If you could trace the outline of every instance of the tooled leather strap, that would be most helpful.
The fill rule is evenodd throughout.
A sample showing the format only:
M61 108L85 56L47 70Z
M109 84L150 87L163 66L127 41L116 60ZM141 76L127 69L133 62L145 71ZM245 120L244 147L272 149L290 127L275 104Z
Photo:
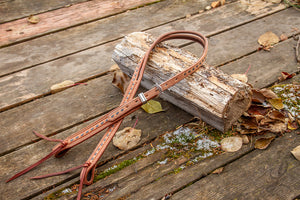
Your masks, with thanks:
M97 120L86 127L68 137L57 145L53 148L52 152L38 162L17 174L6 182L10 181L27 172L50 157L54 154L57 158L63 156L68 150L77 145L101 131L108 128L106 132L100 141L96 148L83 167L80 178L81 181L80 190L78 197L80 198L81 189L83 184L91 184L93 180L96 164L121 124L124 117L132 113L149 100L157 96L162 92L180 81L200 68L205 60L208 49L208 43L206 38L199 33L190 31L176 31L167 33L161 36L154 42L146 53L138 67L135 70L130 83L127 89L123 99L119 107L116 108L110 112L102 116ZM134 97L140 84L145 68L151 52L158 43L172 39L185 39L194 41L201 44L203 47L203 51L202 55L196 63L168 80L158 85L144 93L140 93L138 97Z

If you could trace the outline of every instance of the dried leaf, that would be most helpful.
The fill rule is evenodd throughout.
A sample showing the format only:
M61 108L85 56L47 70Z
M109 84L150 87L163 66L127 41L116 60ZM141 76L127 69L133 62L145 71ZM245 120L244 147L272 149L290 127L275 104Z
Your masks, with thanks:
M136 146L140 140L141 134L141 130L132 128L131 127L127 127L122 130L117 132L114 137L113 140L113 145L117 147L122 150L127 150L132 148Z
M141 106L146 112L151 114L163 111L162 107L160 103L160 102L153 100L149 100L147 103Z
M264 33L264 34L259 37L258 42L259 44L265 47L273 46L273 45L278 43L279 41L279 37L275 34L269 31L269 32Z
M253 134L257 133L257 130L253 129L247 129L249 130L242 129L238 131L240 132L239 133L243 135L249 134Z
M263 115L263 116L267 114L269 112L270 108L267 108L263 106L252 104L249 108L247 112L252 115Z
M252 129L256 130L258 127L258 125L256 121L256 118L252 117L246 117L248 118L244 118L242 124L241 122L241 126L245 127L247 129Z
M276 121L274 120L266 117L262 119L261 119L259 123L261 125L266 125L270 123L274 123Z
M268 113L268 117L272 119L278 120L284 122L285 122L286 117L285 116L284 114L276 110L272 110L272 111Z
M37 16L32 15L28 17L27 20L29 23L36 24L40 21L40 18Z
M266 88L264 88L258 91L264 96L269 99L274 99L279 97L272 91L273 90Z
M219 0L221 5L223 5L227 2L225 0Z
M239 150L242 146L243 142L242 143L242 138L237 136L231 136L233 137L229 137L222 139L221 144L221 149L226 152L234 152Z
M287 79L290 79L296 75L295 73L290 74L287 72L281 72L281 77L277 78L280 80L278 81L283 81Z
M276 123L272 123L268 125L268 130L275 133L284 133L282 132L286 131L287 127L285 123L281 122L274 122Z
M249 139L247 135L241 135L242 140L243 144L248 144L249 143Z
M218 7L222 4L221 3L220 1L215 1L211 3L211 7L214 8Z
M70 80L65 80L67 81L64 81L60 83L53 85L52 85L50 89L51 89L51 93L55 93L60 91L75 84L75 82Z
M293 130L294 130L298 129L298 125L296 121L291 122L293 121L288 121L288 129Z
M255 89L252 89L252 101L258 103L263 103L266 99L266 97L259 91Z
M130 78L124 73L120 70L115 70L113 75L113 79L112 84L121 90L122 93L124 94L130 82Z
M280 41L284 41L288 39L288 38L285 34L281 34L280 37Z
M266 149L272 141L273 140L275 139L275 136L270 136L272 137L260 138L255 141L255 148L258 149Z
M248 78L246 74L233 74L230 76L242 82L247 83L248 82Z
M300 145L296 147L291 151L291 152L296 159L300 161Z
M280 110L284 108L284 106L281 98L277 98L275 99L270 99L268 100L271 105L276 109Z
M223 172L224 168L225 167L221 167L216 169L211 173L214 174L219 174Z

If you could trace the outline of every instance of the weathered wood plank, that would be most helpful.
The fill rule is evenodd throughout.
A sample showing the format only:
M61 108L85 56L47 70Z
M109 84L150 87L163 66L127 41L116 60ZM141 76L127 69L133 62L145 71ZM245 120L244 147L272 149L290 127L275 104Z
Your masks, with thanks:
M0 78L0 111L5 110L20 103L29 101L36 98L50 93L50 89L52 85L62 82L66 80L71 80L75 82L81 82L89 78L99 76L105 74L113 64L111 60L111 55L115 43L109 43L104 45L100 48L92 49L51 62L45 64L36 68L24 70L6 77Z
M111 109L117 106L121 100L122 96L120 92L111 84L112 77L109 75L88 82L88 86L81 85L74 87L57 94L46 97L8 111L0 113L1 118L0 123L3 128L0 137L0 155L7 152L29 143L36 138L31 132L34 130L49 135L72 126L85 120L94 117ZM22 138L22 140L15 140L15 138Z
M201 177L205 176L210 173L214 170L246 154L254 148L249 145L248 146L244 146L241 150L233 153L226 153L212 157L213 158L203 160L196 164L183 170L177 174L173 174L165 176L154 182L142 187L136 192L130 195L127 199L133 199L131 200L138 199L160 199L166 194L170 193L179 189L188 184L200 179Z
M72 6L59 9L48 12L35 15L41 19L37 24L28 23L27 18L23 18L15 21L5 23L0 25L0 47L13 43L24 40L34 37L64 29L68 27L77 25L81 24L98 19L117 13L123 12L129 9L135 8L146 4L155 2L158 0L128 0L124 1L114 0L115 1L107 0L93 0L95 1L90 1L76 4Z
M88 140L70 151L67 155L60 159L52 158L45 163L21 177L9 183L5 184L4 180L6 180L15 173L45 156L54 145L51 143L44 141L40 141L23 147L18 150L0 157L1 164L0 168L3 172L0 176L0 193L10 199L15 199L19 198L21 193L23 198L37 195L44 190L49 189L56 184L59 184L73 177L73 178L78 176L78 171L65 175L34 181L28 180L28 178L37 174L45 174L50 172L63 170L84 163L103 133L96 135L92 140ZM151 141L159 135L168 130L174 129L176 125L186 122L191 116L176 107L166 103L163 103L163 107L169 111L163 112L152 115L148 114L141 110L139 110L124 120L124 123L121 128L134 125L135 120L131 118L134 115L140 118L136 128L142 129L142 138L139 144L145 143L147 141ZM100 161L111 159L124 151L117 150L111 143ZM87 123L84 123L67 130L56 135L55 138L60 138L62 139L74 132L87 125ZM28 133L22 135L21 138L28 134L33 135L27 132ZM79 107L83 103L79 101ZM65 108L70 102L63 106ZM15 136L14 140L20 137ZM59 121L58 115L55 115Z
M73 79L76 81L80 81L92 76L106 72L109 68L110 56L112 52L112 47L113 43L108 43L97 47L69 56L60 59L56 61L50 62L31 69L26 70L4 77L0 78L0 89L3 93L2 98L8 96L0 102L0 110L4 110L17 104L37 97L48 92L48 88L55 83L61 82L67 79ZM210 13L211 20L215 21L217 26L214 26L215 29L211 30L210 26L207 26L206 32L219 30L220 32L229 26L237 25L231 22L232 18L242 20L238 22L234 21L239 24L253 19L256 17L249 14L245 14L244 8L235 3L235 7L225 7L229 9L237 10L236 15L226 15L226 17L222 18L224 12L227 13L226 10L216 9L220 15L214 15L214 11ZM215 57L218 55L217 50L220 50L219 45L214 53ZM22 85L22 87L15 88L15 82ZM202 22L201 18L196 18L194 19L200 23ZM49 39L48 44L55 44L55 42ZM68 71L71 65L75 69L70 72ZM44 76L52 76L48 79L44 80ZM69 40L69 44L73 46L73 41ZM182 27L186 24L183 20L182 22ZM101 68L98 67L97 62L101 65ZM112 35L111 31L106 35ZM15 63L11 62L9 66L13 65ZM30 42L26 43L31 46ZM160 31L164 32L164 28ZM32 83L34 79L36 83ZM36 76L37 73L41 76ZM43 77L42 80L38 77ZM208 16L204 15L206 19ZM85 60L87 56L89 59ZM244 38L240 39L244 41ZM221 48L221 54L223 52ZM60 53L59 49L57 53ZM80 76L78 74L80 70ZM29 83L24 85L23 83ZM14 90L12 91L11 86ZM58 70L56 69L60 66Z
M95 183L89 186L85 186L83 190L83 192L84 192L90 189L94 189L97 188L97 184L100 180L101 184L105 180L107 183L107 179L112 179L112 176L114 176L113 180L119 180L129 175L134 172L135 173L139 170L144 168L145 167L146 167L157 160L160 155L156 154L157 155L151 155L143 159L139 162L132 164L129 168L127 167L121 170L123 171L114 173L119 175L118 176L112 175L111 175L104 179L101 179ZM97 168L95 174L99 174L99 173L124 161L133 159L134 158L144 153L148 150L152 149L152 146L150 144L146 144L141 147L131 151L128 153L110 161L102 165ZM62 189L74 184L80 180L79 177L75 177L69 181L54 188L50 189L46 192L44 192L41 194L31 199L37 200L42 199L43 199L52 194ZM60 199L67 198L72 195L66 196L67 196ZM127 172L123 173L121 173L125 170Z
M233 78L219 70L209 66L203 65L194 73L162 93L160 97L174 104L195 116L199 117L204 121L223 132L228 130L232 125L250 106L252 94L250 86ZM144 72L141 84L144 88L151 89L156 83L160 84L168 80L197 62L199 58L192 54L179 48L162 43L152 54ZM135 68L142 59L142 57L154 41L154 38L149 34L141 32L135 32L125 37L116 47L113 54L113 59L126 74L130 76L134 73ZM199 43L199 49L202 49L201 45Z
M5 22L14 20L28 16L40 13L50 11L48 10L53 10L67 6L74 4L84 2L89 0L67 0L63 1L57 0L40 1L12 0L1 0L0 3L1 3L0 10L1 15L0 16L0 23L4 23Z
M200 32L207 37L211 37L220 33L231 30L248 23L266 17L272 14L285 9L286 8L284 4L277 4L267 3L260 0L251 0L251 2L242 0L237 2L222 6L218 8L196 15L173 22L148 30L149 33L155 36L166 32L178 30L185 30L196 31ZM180 40L171 44L180 45L187 45L187 43ZM256 3L263 3L257 7ZM255 10L255 12L252 11Z
M1 76L51 60L89 48L117 39L134 31L146 30L166 23L170 21L182 18L188 14L198 12L199 9L204 9L209 3L209 1L201 1L193 0L185 2L175 2L171 0L166 0L152 5L148 7L144 7L126 12L118 15L103 19L59 32L48 35L32 40L12 46L0 49L0 74Z
M82 122L87 119L93 118L119 105L123 95L111 84L112 78L110 75L89 81L87 86L80 85L50 96L34 101L22 106L0 113L1 119L0 123L3 128L2 134L0 136L0 155L32 142L36 138L32 133L33 129L43 134L50 135L68 128ZM182 111L183 116L190 116ZM22 140L17 140L14 138L22 138Z
M274 32L278 37L282 34L285 34L288 38L295 34L300 33L300 27L299 12L292 8L290 8L263 18L233 29L216 35L209 38L209 50L207 59L207 63L214 66L223 64L230 61L234 61L236 59L253 52L257 51L259 45L257 41L260 35L264 34L265 32L270 31ZM189 45L183 48L191 52L197 52L198 48L197 44L192 44L194 45ZM239 72L245 73L250 63L239 67L242 71ZM278 20L284 19L285 23L278 24ZM198 29L201 30L201 27Z
M298 145L300 140L300 135L294 134L288 134L281 138L276 139L268 148L267 150L256 150L248 154L226 166L224 170L220 175L212 174L202 179L172 196L171 200L176 200L185 199L189 200L194 199L272 199L293 199L300 194L300 167L299 162L292 155L290 151Z
M272 48L270 52L260 51L230 63L221 67L221 70L230 74L237 73L245 73L245 67L240 66L251 66L251 67L248 73L248 77L249 81L253 86L257 88L261 88L266 87L271 84L278 80L278 76L280 78L282 70L286 72L291 73L299 71L297 66L297 62L295 59L295 52L294 48L296 41L292 38L282 42L276 45Z

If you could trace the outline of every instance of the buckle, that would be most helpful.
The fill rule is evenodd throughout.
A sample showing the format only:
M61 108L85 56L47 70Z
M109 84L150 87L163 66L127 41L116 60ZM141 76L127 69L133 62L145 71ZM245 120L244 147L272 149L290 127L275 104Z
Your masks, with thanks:
M147 103L147 100L144 94L145 93L139 93L138 96L143 104Z
M162 88L157 82L154 86L158 89L160 93L164 93L163 92Z

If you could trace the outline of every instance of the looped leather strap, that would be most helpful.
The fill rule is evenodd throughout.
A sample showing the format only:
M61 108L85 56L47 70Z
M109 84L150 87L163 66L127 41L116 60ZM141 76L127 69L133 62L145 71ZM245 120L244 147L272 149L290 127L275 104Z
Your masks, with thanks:
M86 127L73 134L62 141L60 140L55 140L61 143L53 148L52 152L43 159L17 174L8 180L7 182L12 180L32 169L53 155L60 157L64 155L68 150L105 129L107 130L95 149L85 164L60 172L32 178L42 178L69 172L70 171L83 167L80 177L80 185L77 199L80 199L83 183L88 185L93 182L96 165L97 162L103 154L105 150L123 121L124 117L132 113L141 107L142 104L157 96L165 90L177 83L189 75L193 73L202 66L208 51L208 42L206 38L199 33L190 31L174 31L162 35L155 41L153 43L145 54L139 65L135 70L120 106L108 113L102 116L97 120ZM139 94L138 97L134 97L138 89L148 60L151 52L158 43L173 39L185 39L194 41L202 45L203 49L202 55L196 63L168 80L160 84L156 84L153 88L144 93ZM52 138L51 141L55 141Z

